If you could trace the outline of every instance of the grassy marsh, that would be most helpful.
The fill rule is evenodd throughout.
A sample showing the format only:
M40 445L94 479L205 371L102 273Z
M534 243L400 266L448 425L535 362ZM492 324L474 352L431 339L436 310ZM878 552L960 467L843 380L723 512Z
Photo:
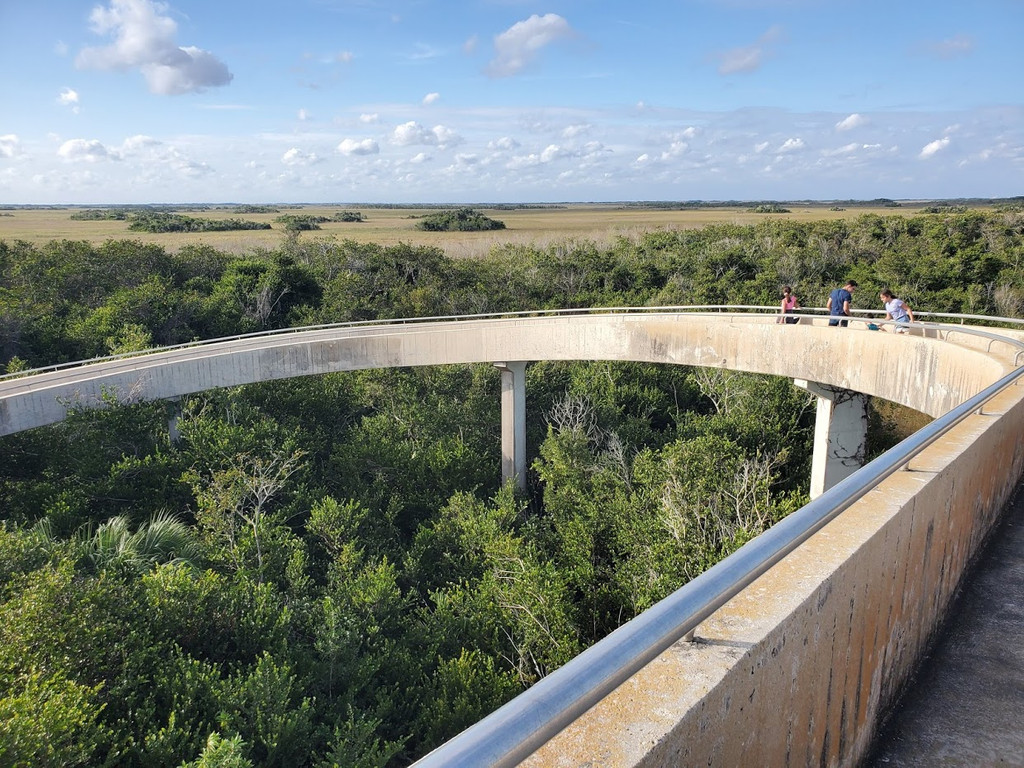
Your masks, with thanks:
M558 206L513 208L474 206L477 210L506 224L506 230L483 232L426 232L416 229L417 219L438 207L381 207L349 205L281 206L278 213L240 213L228 206L193 211L184 206L177 210L198 218L237 218L271 223L271 230L188 233L149 233L128 231L128 222L115 220L83 221L70 218L85 207L49 208L8 208L0 214L0 240L24 240L34 244L63 239L83 240L98 244L110 239L130 239L159 244L172 253L187 244L206 244L228 253L241 254L257 249L275 249L286 236L283 225L274 221L282 213L332 216L343 209L362 212L365 222L324 222L321 230L301 233L302 239L327 238L393 245L401 242L416 245L435 245L452 257L473 257L485 255L497 244L544 245L581 238L602 245L657 229L696 228L715 223L750 224L769 218L804 221L853 218L869 213L886 216L919 214L919 207L911 204L901 208L856 206L834 211L828 203L815 204L786 204L791 213L752 213L744 206L701 207L678 210L617 204L567 204Z

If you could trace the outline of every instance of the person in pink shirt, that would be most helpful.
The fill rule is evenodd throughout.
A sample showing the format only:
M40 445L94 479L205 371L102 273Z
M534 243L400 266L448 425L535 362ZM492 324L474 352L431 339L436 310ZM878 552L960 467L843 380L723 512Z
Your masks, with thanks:
M781 315L778 320L779 323L796 324L800 319L795 316L785 316L801 308L799 302L790 285L785 285L782 290L782 297L780 307Z

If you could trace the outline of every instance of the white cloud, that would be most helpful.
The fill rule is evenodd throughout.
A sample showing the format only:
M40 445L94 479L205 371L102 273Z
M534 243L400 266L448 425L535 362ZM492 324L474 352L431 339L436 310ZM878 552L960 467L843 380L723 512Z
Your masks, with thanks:
M121 150L122 154L131 154L139 151L143 149L160 145L161 142L152 137L140 134L127 138L122 144Z
M437 58L443 55L443 51L439 49L424 43L416 43L414 47L413 53L409 54L409 58L414 61L427 60Z
M479 40L478 36L474 34L469 37L463 44L462 48L465 53L470 55L476 52L479 44Z
M975 42L974 38L968 35L957 35L953 37L945 40L925 44L925 48L928 52L937 57L943 59L950 59L969 55L974 52Z
M689 146L687 142L679 141L672 141L668 150L662 152L660 159L664 161L668 161L679 157L685 153L688 150Z
M202 91L209 87L227 85L233 78L226 65L211 53L193 46L180 47L175 41L177 26L173 19L163 14L167 10L165 5L149 0L110 0L109 7L95 6L90 16L92 28L97 34L114 38L112 44L104 47L87 47L80 51L75 64L80 68L119 71L137 69L144 75L151 93L169 95Z
M824 156L838 156L851 154L862 148L866 148L866 145L861 145L855 142L853 142L834 149L825 150L821 151Z
M442 125L437 125L431 131L434 138L434 143L443 148L449 146L461 143L462 140L454 130Z
M339 52L333 57L335 62L345 64L349 63L353 61L355 57L354 53L348 50Z
M494 150L514 150L520 146L519 142L512 138L507 136L503 136L488 143L488 148Z
M297 115L297 120L304 122L310 119L310 115L308 111L304 108L299 108Z
M359 120L363 123L369 124L378 123L380 119L379 114L375 113L364 113L360 115Z
M0 135L0 158L9 159L20 153L20 141L17 135L13 134Z
M838 131L847 131L867 124L867 119L858 113L853 113L835 124L835 129Z
M942 138L931 142L924 147L922 149L919 154L919 159L927 159L932 157L947 147L951 141L949 137L944 137Z
M422 104L426 106L432 104L436 102L440 99L440 94L436 92L432 92L425 95L422 100Z
M416 121L410 121L396 127L392 134L392 141L399 146L405 146L417 144L430 144L431 135L427 129Z
M314 153L307 153L302 150L293 147L286 151L282 157L281 162L286 165L294 165L305 166L315 164L320 162L321 158Z
M169 152L166 158L167 164L181 175L190 178L201 178L213 174L214 170L207 163L193 160L176 149L172 148Z
M461 139L453 130L442 125L438 125L430 130L415 121L410 121L396 127L392 134L392 142L398 146L423 145L431 145L444 147L460 143Z
M529 168L548 164L558 159L572 156L572 152L557 145L552 144L547 146L541 153L530 153L526 155L517 156L511 159L505 166L510 169L518 169Z
M782 35L782 28L778 26L773 26L766 31L754 44L731 49L718 55L720 62L718 70L720 74L725 75L755 71L761 67L764 59L772 53L771 44L777 41Z
M547 163L562 157L565 157L571 155L568 151L557 145L549 145L542 151L540 158L542 162Z
M446 118L408 123L410 104L365 104L346 115L340 106L335 126L313 134L295 120L297 105L277 114L278 132L255 130L248 141L237 130L225 135L165 128L143 135L86 131L29 137L10 126L0 138L0 196L21 202L142 202L158 200L317 201L363 199L396 202L428 199L446 203L470 199L528 202L555 200L692 199L916 198L942 196L1012 194L1013 172L1024 160L1021 107L991 109L983 119L971 113L946 110L921 116L900 111L870 112L870 129L836 131L851 112L796 112L775 108L749 108L720 112L658 106L636 120L632 100L615 111L604 108L489 109L445 107ZM43 95L55 111L60 82ZM379 112L375 125L359 122L360 113ZM931 140L940 140L933 154L918 158ZM93 100L83 85L82 99L91 109ZM81 138L57 154L67 139Z
M379 144L374 140L369 138L358 140L347 138L338 144L337 149L340 153L347 156L359 155L379 154Z
M58 150L57 154L62 158L72 161L78 161L95 162L108 159L118 159L117 155L108 150L102 143L97 140L73 139L64 142Z
M63 88L58 96L57 100L60 105L70 107L76 115L79 111L79 95L75 90L66 87Z
M557 14L549 13L543 16L534 14L524 21L518 22L494 38L495 55L488 67L488 73L494 77L506 77L514 75L533 62L543 48L559 40L571 37L574 33L567 21Z

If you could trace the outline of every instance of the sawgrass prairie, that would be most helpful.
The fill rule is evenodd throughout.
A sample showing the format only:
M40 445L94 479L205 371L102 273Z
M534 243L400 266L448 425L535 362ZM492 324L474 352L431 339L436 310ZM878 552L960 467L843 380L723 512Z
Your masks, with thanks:
M97 244L113 239L127 239L159 244L171 253L188 244L205 244L232 254L277 248L287 235L282 224L274 220L283 214L333 216L341 211L357 211L365 217L363 222L326 222L319 230L300 233L302 240L317 239L350 240L390 245L401 243L436 246L452 258L485 256L493 247L508 244L544 247L566 241L585 240L603 246L622 238L631 239L652 230L694 228L721 223L748 225L770 218L802 221L853 218L869 213L885 216L917 214L920 208L910 203L898 208L857 206L836 210L828 204L816 204L787 204L788 213L756 213L745 207L703 207L676 209L616 204L575 204L497 208L473 206L476 210L507 225L505 230L481 232L426 232L415 228L420 217L439 210L439 206L402 208L349 205L280 206L274 213L242 213L230 206L215 206L193 210L186 206L163 209L198 218L221 219L231 218L270 223L273 229L194 233L152 233L128 231L128 221L108 220L87 221L71 219L73 213L84 211L87 207L7 208L0 212L0 240L23 240L35 244L61 239L82 240Z

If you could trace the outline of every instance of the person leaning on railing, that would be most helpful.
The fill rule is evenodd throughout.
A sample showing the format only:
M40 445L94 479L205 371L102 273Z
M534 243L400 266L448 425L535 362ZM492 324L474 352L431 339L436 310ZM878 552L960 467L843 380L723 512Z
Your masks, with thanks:
M832 291L827 302L827 306L830 315L829 326L837 326L846 327L849 320L837 318L850 316L850 309L852 302L852 296L859 283L851 279L846 282L842 288L838 288Z
M800 319L795 316L791 316L787 317L786 315L795 311L801 308L798 300L791 286L787 285L782 287L782 295L780 307L781 314L777 322L779 323L796 324Z
M886 309L886 320L891 320L896 323L895 330L896 333L906 333L908 329L902 326L908 325L914 321L913 313L909 305L904 301L895 296L890 289L886 288L880 292L880 298Z

